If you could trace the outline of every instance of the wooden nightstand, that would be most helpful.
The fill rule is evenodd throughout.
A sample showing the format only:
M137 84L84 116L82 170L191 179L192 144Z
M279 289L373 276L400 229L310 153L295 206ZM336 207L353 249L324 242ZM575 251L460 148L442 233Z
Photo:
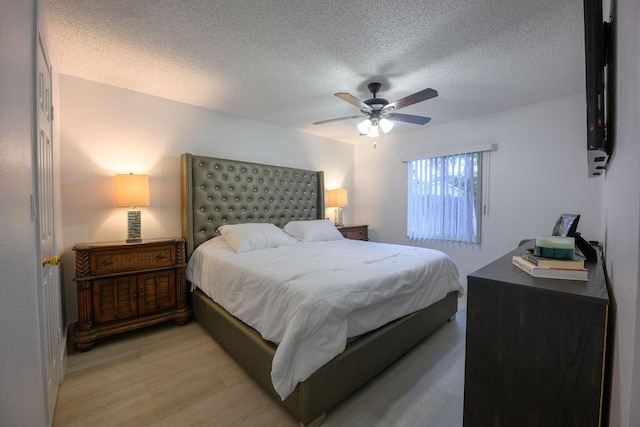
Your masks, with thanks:
M76 276L74 280L77 285L78 319L74 329L73 340L77 348L84 351L90 350L97 339L172 320L183 326L187 323L192 313L186 303L186 281L185 277L186 259L185 240L180 238L173 239L150 239L137 243L127 244L123 242L96 243L75 245L73 249L76 253Z
M341 226L337 226L338 229L346 239L361 240L368 241L368 225L345 225Z

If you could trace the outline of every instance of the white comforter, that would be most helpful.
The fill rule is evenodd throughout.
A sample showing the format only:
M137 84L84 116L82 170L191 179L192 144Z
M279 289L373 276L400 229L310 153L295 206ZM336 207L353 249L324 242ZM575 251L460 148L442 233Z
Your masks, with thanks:
M456 266L448 256L441 252L423 248L348 240L302 243L236 254L220 236L198 246L188 264L187 279L203 291L230 313L258 331L263 338L278 344L273 361L271 376L275 389L283 400L294 390L295 386L344 350L348 338L377 328L397 318L425 307L444 298L449 291L457 290L462 291Z

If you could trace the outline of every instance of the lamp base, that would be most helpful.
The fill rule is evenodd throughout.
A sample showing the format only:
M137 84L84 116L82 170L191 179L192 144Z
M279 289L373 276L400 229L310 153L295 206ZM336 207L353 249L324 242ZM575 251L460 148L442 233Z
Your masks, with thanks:
M128 230L126 242L129 243L136 243L142 241L141 236L141 212L132 210L128 212Z
M342 208L338 208L340 207L334 209L334 225L338 226L342 226L344 225L343 223Z

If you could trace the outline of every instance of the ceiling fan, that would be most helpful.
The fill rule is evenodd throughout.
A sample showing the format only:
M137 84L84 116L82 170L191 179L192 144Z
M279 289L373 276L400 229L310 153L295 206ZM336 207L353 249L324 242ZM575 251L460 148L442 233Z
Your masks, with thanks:
M348 93L337 93L334 95L359 108L362 115L356 115L314 122L314 125L364 117L365 119L357 126L361 136L366 135L374 138L379 136L380 130L384 133L390 131L394 124L392 120L405 122L414 124L423 125L429 122L431 118L427 117L407 114L395 113L395 111L400 109L438 96L438 92L434 89L428 88L390 103L388 100L375 97L381 87L381 83L375 82L368 84L368 89L373 94L373 98L362 101Z

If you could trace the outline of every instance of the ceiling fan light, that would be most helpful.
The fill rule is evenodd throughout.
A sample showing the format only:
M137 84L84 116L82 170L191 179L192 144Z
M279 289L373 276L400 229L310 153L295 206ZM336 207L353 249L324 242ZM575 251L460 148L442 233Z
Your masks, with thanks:
M378 127L376 124L375 126L371 126L367 133L368 136L374 138L379 136L379 132Z
M379 126L383 133L387 133L388 132L393 128L394 124L393 122L384 117L379 121Z
M366 119L357 125L358 130L363 134L367 134L369 132L371 125L371 120L367 118L368 119Z

